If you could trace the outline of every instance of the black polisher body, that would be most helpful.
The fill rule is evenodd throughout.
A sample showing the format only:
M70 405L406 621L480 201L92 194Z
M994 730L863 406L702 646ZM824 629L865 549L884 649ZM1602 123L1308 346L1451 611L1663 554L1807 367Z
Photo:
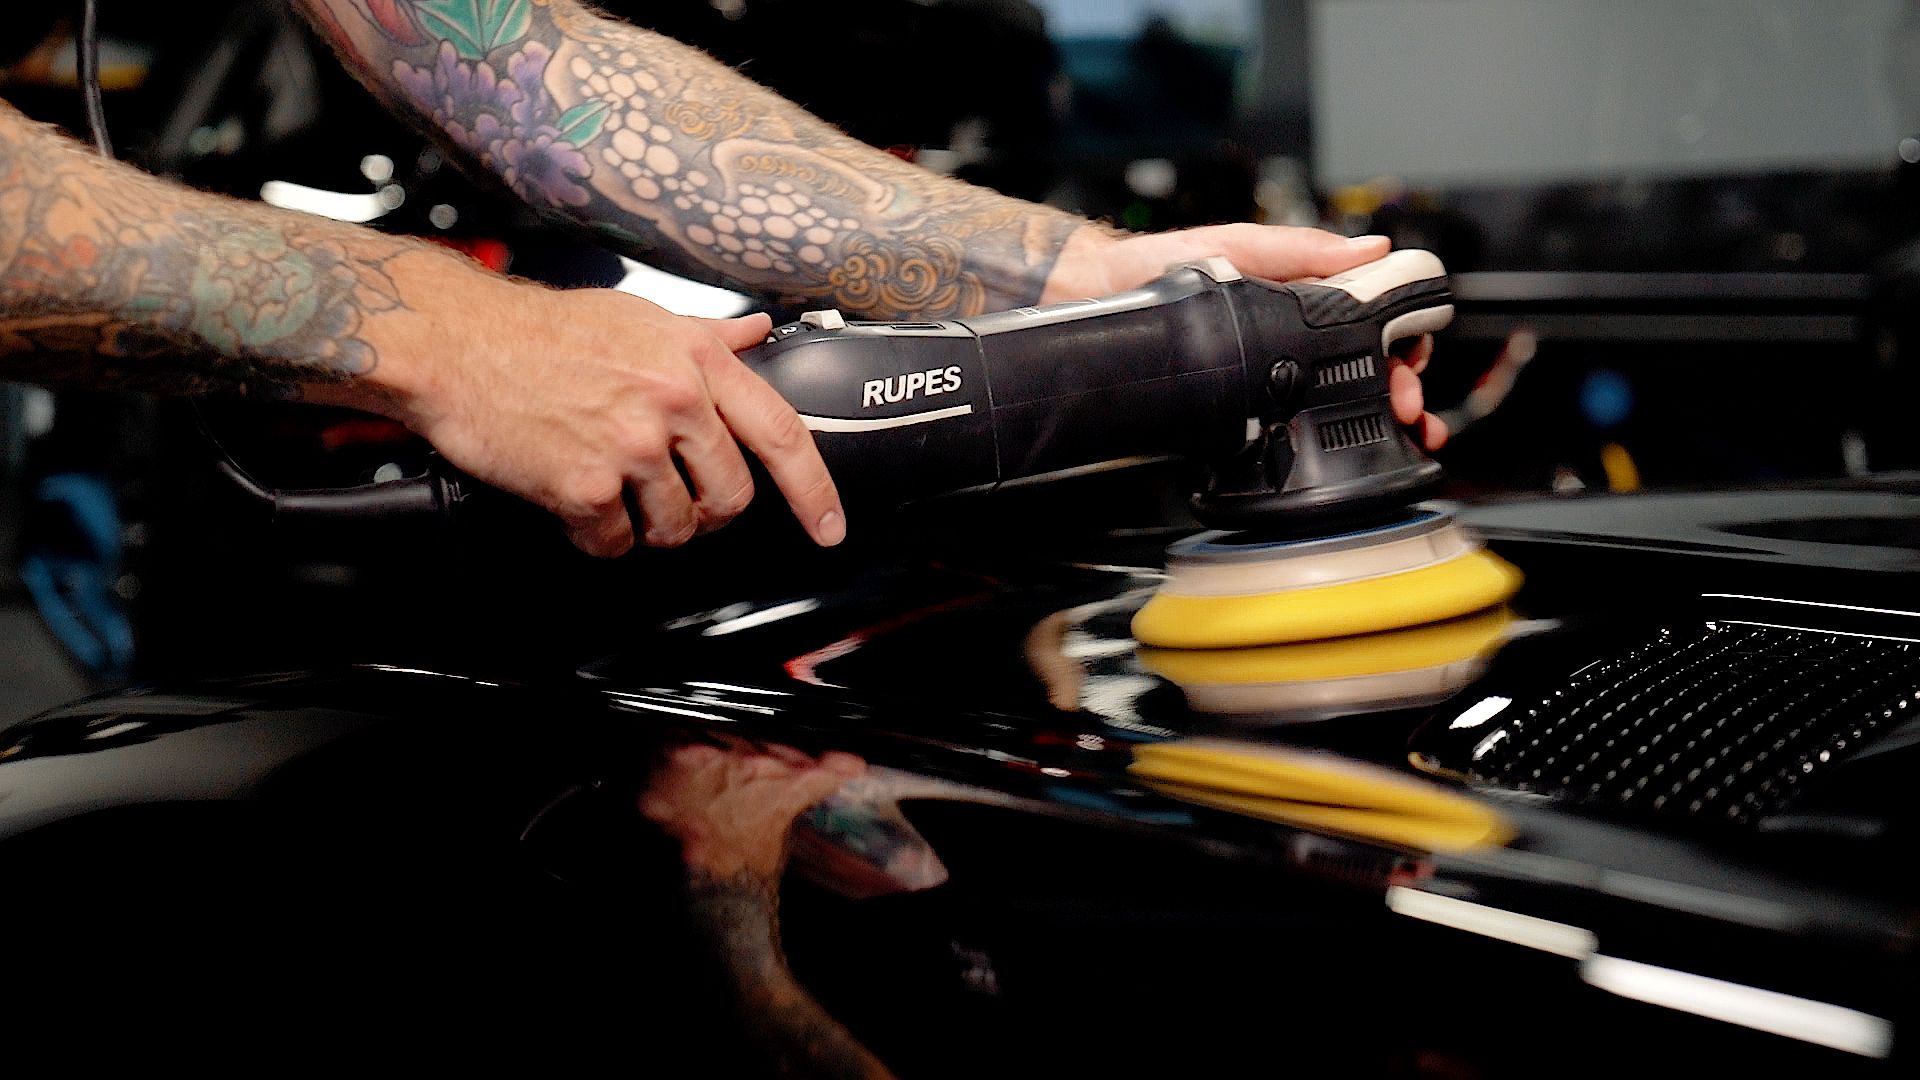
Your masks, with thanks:
M1443 328L1452 316L1451 294L1440 262L1427 252L1402 251L1332 279L1279 283L1244 277L1222 258L1182 265L1139 289L1111 296L940 322L847 322L836 312L815 312L776 330L743 358L794 405L814 434L826 463L849 497L897 503L1123 465L1144 458L1181 455L1208 463L1210 480L1192 504L1202 521L1214 527L1319 531L1397 510L1431 492L1441 473L1399 426L1390 410L1388 349L1394 341Z

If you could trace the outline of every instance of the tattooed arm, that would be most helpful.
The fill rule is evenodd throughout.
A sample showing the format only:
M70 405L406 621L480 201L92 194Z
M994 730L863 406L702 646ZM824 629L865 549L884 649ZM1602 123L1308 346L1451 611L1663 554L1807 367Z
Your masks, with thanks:
M577 220L615 245L690 275L873 315L951 315L1026 304L1037 299L1067 237L1086 223L1060 211L1007 198L919 169L859 143L690 47L596 14L574 0L297 0L378 96L431 123L432 132L467 160L496 174L533 208Z
M1225 253L1249 273L1278 278L1338 272L1387 252L1383 237L1353 242L1315 230L1236 225L1122 240L1078 217L941 177L857 142L695 49L597 14L579 0L296 0L377 95L419 118L468 161L494 173L535 208L582 223L618 247L693 276L875 317L945 317L1115 291L1142 283L1179 259ZM910 72L899 74L905 86L874 91L912 93Z
M846 753L830 752L816 760L792 748L715 736L720 745L695 743L670 748L638 800L639 811L681 845L692 925L724 970L739 1020L779 1075L882 1079L893 1075L800 984L788 966L779 935L779 884L787 857L789 833L797 816L864 772L864 762Z
M0 378L184 392L215 388L263 390L363 408L402 420L471 474L545 506L570 524L576 544L595 554L619 554L635 541L621 492L634 489L648 543L675 544L740 512L753 486L736 438L763 458L805 526L820 542L836 543L844 531L837 496L811 439L790 407L733 356L768 333L764 316L713 324L675 317L636 298L596 289L561 293L499 278L442 249L350 226L194 192L102 159L0 104Z
M725 969L735 1011L751 1040L772 1062L774 1075L882 1080L894 1075L801 985L788 967L780 939L777 881L743 873L721 877L692 866L688 872L689 913L693 926Z
M219 387L290 392L300 387L348 383L373 371L386 320L406 318L397 275L452 259L422 245L191 193L97 158L0 103L0 377L182 391Z

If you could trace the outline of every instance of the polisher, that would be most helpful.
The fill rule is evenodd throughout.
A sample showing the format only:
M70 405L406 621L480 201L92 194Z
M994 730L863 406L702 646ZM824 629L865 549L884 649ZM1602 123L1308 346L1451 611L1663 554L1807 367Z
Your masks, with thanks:
M1283 283L1251 278L1219 256L1181 264L1140 288L1118 294L945 321L849 321L834 309L808 312L741 356L798 410L848 501L902 504L936 496L1046 481L1173 456L1205 461L1209 478L1191 502L1198 519L1216 530L1172 546L1165 586L1137 613L1133 632L1142 643L1169 648L1243 647L1371 633L1451 618L1493 606L1516 590L1519 576L1441 513L1408 508L1435 490L1441 471L1409 438L1391 414L1389 349L1397 342L1446 327L1454 313L1444 268L1431 252L1404 250L1330 278ZM444 514L463 498L459 479L445 472L342 491L269 492L230 467L234 481L282 518Z
M1430 252L1406 249L1331 278L1281 283L1247 277L1222 257L1181 264L1143 287L1122 294L940 322L852 322L833 311L809 312L742 357L796 407L848 498L912 499L1029 483L1176 455L1207 462L1209 481L1191 502L1197 518L1219 530L1176 543L1168 552L1168 580L1134 619L1134 636L1148 645L1182 649L1257 646L1379 632L1451 618L1491 607L1516 591L1519 573L1483 549L1445 513L1407 508L1434 491L1441 473L1395 422L1389 396L1389 351L1396 342L1444 328L1454 313L1444 267Z

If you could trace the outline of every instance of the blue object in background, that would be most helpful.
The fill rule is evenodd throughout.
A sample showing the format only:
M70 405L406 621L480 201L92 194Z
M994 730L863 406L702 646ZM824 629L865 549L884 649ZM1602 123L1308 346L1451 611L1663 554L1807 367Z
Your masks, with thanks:
M93 675L110 680L125 677L131 666L134 645L131 625L114 590L120 575L120 524L112 488L103 476L65 472L43 478L35 488L32 514L46 522L66 521L71 527L53 531L70 542L58 547L41 540L25 552L19 573L48 629ZM36 529L36 535L44 537L49 530Z
M1609 369L1595 369L1583 379L1579 392L1580 409L1591 426L1604 431L1617 427L1631 415L1634 405L1634 390L1630 381L1622 373Z

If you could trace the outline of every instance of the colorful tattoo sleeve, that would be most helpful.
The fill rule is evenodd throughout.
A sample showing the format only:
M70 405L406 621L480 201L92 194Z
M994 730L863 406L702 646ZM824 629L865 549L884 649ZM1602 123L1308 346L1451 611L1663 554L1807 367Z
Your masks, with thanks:
M853 140L709 57L659 35L604 18L575 0L297 0L376 94L410 111L469 162L494 174L534 208L590 227L613 246L704 280L725 282L799 302L824 302L862 315L944 317L1036 302L1066 237L1086 222L1064 212L1002 196L927 172Z
M0 377L180 392L220 388L284 391L299 383L345 381L373 370L378 355L361 334L367 319L402 306L387 264L414 245L373 233L195 193L103 160L0 103Z

